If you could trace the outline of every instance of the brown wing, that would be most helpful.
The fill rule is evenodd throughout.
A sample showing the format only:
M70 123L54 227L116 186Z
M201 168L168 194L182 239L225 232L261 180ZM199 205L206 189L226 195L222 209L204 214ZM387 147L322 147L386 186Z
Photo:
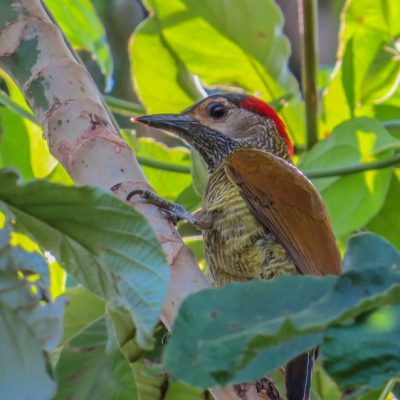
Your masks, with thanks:
M286 161L269 153L254 149L243 149L230 156L225 167L228 177L239 189L242 196L248 204L256 217L267 229L273 233L292 257L301 273L319 275L340 274L341 268L341 261L327 210L320 195L309 180L295 167Z

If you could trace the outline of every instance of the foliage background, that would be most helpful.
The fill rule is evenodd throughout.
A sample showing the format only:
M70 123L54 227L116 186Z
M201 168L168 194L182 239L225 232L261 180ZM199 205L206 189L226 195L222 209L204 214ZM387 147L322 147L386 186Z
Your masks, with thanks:
M332 300L331 320L315 322L315 314L309 312L312 323L285 304L292 317L277 324L270 335L282 338L282 346L297 338L292 351L300 351L316 341L324 341L322 356L327 373L320 363L313 385L314 399L340 399L344 391L354 398L384 398L395 389L395 376L400 373L398 356L391 360L382 343L387 343L394 354L399 336L398 317L398 272L383 271L382 266L399 265L400 225L398 206L400 199L400 171L397 167L400 132L400 22L400 7L397 0L332 2L329 7L330 20L336 21L343 5L336 62L320 66L317 76L322 105L318 115L319 143L308 151L297 57L290 58L290 43L282 31L283 15L273 0L198 1L194 0L147 0L145 5L133 1L45 0L46 5L90 71L123 130L123 136L134 149L151 184L160 195L194 210L199 206L206 175L198 156L176 141L149 130L134 132L127 116L145 112L177 112L215 90L245 90L275 105L284 119L296 146L296 163L313 181L325 199L343 253L352 234L368 231L387 239L393 247L375 237L356 239L346 256L348 272L365 266L365 274L358 277L364 283L372 273L371 298ZM70 177L49 152L38 125L18 88L5 72L1 71L0 114L0 203L3 207L0 300L3 323L13 329L1 333L3 338L19 338L0 352L0 364L10 372L0 379L0 397L20 399L35 390L38 399L55 398L155 399L162 393L168 399L199 399L208 396L203 390L145 372L144 365L159 360L164 327L155 327L157 347L149 351L153 328L156 324L169 278L167 265L145 220L129 207L96 189L68 189L52 184L73 185ZM166 367L179 378L202 388L253 378L280 365L261 363L259 369L255 366L254 349L274 350L265 333L277 322L267 320L239 342L230 342L229 353L214 353L220 340L231 340L229 333L212 325L210 329L218 334L203 355L206 365L203 379L180 350L187 334L200 333L191 343L209 338L192 320L191 327L184 326L185 313L177 323L178 332L165 353ZM204 268L201 238L189 225L178 227ZM369 320L385 333L376 344L358 343L354 338L368 337ZM393 159L393 167L351 174L347 173L361 164L386 162ZM188 300L182 312L200 314L207 293ZM238 291L253 292L252 285L225 295L226 302L216 298L222 309L238 295ZM309 292L316 296L322 284L304 280ZM360 367L353 354L362 353L372 369ZM379 286L370 269L380 268L380 273L388 279ZM127 286L116 288L112 282L115 273ZM371 247L376 249L369 262L361 253ZM320 44L324 60L329 63L332 51L325 54L325 42ZM150 306L144 307L136 298L145 295ZM11 167L22 177L17 183L15 174L5 169ZM366 354L367 346L376 348L377 354ZM15 376L27 383L24 388L16 383ZM125 268L121 257L129 259L129 271ZM291 32L294 21L289 17L287 32ZM281 386L282 376L275 372L276 383ZM333 170L329 177L316 178L322 173ZM239 360L229 359L234 353L244 356ZM106 208L114 209L112 216L102 211ZM186 371L194 371L195 378L185 376ZM35 363L37 375L32 373L31 363ZM293 40L292 47L297 51L299 43ZM296 280L285 284L296 288ZM65 297L69 303L63 316ZM348 345L350 354L341 354ZM66 221L61 215L75 216ZM345 312L338 306L343 300Z

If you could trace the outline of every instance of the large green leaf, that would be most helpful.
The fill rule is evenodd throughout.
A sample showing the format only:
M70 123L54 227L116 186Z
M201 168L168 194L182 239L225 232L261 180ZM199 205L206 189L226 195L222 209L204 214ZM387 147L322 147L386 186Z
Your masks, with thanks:
M400 303L400 256L397 252L397 260L388 265L382 265L381 257L388 244L376 237L372 244L376 252L375 263L371 263L365 268L360 268L363 261L354 256L348 264L352 268L340 277L285 276L272 281L259 281L231 284L219 289L208 289L188 297L182 305L169 342L165 356L165 367L177 378L198 386L207 387L253 380L282 365L298 354L318 344L324 338L324 329L342 322L350 324L354 317L366 311L388 304ZM349 257L360 238L356 237L349 245Z
M43 248L52 252L66 270L91 291L128 309L132 315L137 329L137 340L141 346L148 347L151 340L152 330L158 319L168 286L169 276L169 268L162 250L155 236L144 217L131 207L114 196L97 188L85 187L67 187L43 181L35 181L23 186L19 184L15 173L3 170L0 174L0 201L10 208L15 216L16 229L24 232L35 239Z
M108 44L105 30L90 0L45 0L46 4L70 42L76 49L84 49L90 52L96 59L106 79L106 91L110 90L112 84L113 62L110 48Z
M207 0L200 2L196 0L172 0L167 2L160 0L147 1L155 12L162 29L162 34L169 45L190 72L196 74L208 85L224 85L239 86L250 93L259 95L267 102L291 93L292 98L280 112L297 144L304 142L303 110L297 82L288 69L289 42L282 32L283 16L275 2L271 0L238 0L233 7L229 0Z
M177 57L173 49L170 48L166 42L160 29L158 20L152 16L145 20L137 29L132 37L129 49L132 75L135 87L141 100L148 112L154 113L159 112L179 112L201 98L202 94L196 87L192 78L182 63Z
M13 400L22 399L43 400L53 398L56 388L55 384L48 374L47 367L47 358L44 351L52 350L57 346L61 338L63 310L65 302L61 297L53 303L43 300L49 290L48 283L48 270L44 259L37 253L29 253L18 247L11 246L9 242L10 226L6 225L0 232L0 336L1 340L0 353L0 398ZM27 278L33 274L40 274L35 282ZM1 219L5 216L0 211Z
M314 179L314 183L321 193L329 209L336 235L342 236L362 227L373 218L384 204L393 172L389 169L378 171L370 171L363 173L335 177ZM378 160L394 154L394 149L399 146L399 142L387 132L377 120L364 118L347 121L337 126L328 138L320 142L304 155L298 164L301 169L312 170L351 165Z

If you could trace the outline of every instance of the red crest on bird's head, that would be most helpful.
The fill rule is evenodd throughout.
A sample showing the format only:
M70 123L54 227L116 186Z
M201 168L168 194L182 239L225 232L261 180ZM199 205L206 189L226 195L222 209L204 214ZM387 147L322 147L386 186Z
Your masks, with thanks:
M278 132L284 139L288 147L289 152L292 157L294 153L294 147L292 142L289 137L285 124L274 109L269 105L261 100L253 96L239 95L234 94L230 94L226 96L234 103L238 106L246 109L252 112L262 116L270 119L274 122Z

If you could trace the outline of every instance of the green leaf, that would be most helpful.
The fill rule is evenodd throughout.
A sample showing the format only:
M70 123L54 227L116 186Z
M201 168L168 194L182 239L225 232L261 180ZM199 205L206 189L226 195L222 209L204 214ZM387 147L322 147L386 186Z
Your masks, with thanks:
M208 171L207 166L205 162L198 152L193 149L191 153L192 155L192 167L193 185L198 195L201 196L204 194L207 185L208 179Z
M68 300L68 306L66 309L64 320L64 324L63 343L66 343L79 334L90 325L105 316L105 301L100 298L81 286L75 286L77 287L70 288L65 291L64 295Z
M90 0L45 0L46 4L70 42L76 49L84 49L90 52L95 57L106 80L106 91L110 91L112 84L113 62L110 48L108 44L105 30Z
M187 210L192 211L193 211L197 210L200 206L202 199L195 189L193 184L191 184L181 192L181 194L176 198L175 202L184 206Z
M113 300L129 310L137 327L137 340L141 347L150 347L153 328L157 322L168 287L169 269L163 252L155 236L144 217L131 207L114 196L99 189L90 187L66 187L43 181L36 181L23 186L18 184L16 173L4 170L0 175L0 200L10 208L15 216L16 228L32 237L45 249L54 254L64 268L81 283L96 294L108 300Z
M166 2L161 0L153 0L148 2L154 10L162 29L162 34L168 44L190 72L197 75L208 85L224 85L239 86L250 93L260 95L265 101L271 101L290 93L293 97L280 112L297 144L304 143L303 105L300 100L298 84L288 68L288 60L290 52L288 39L282 34L283 18L282 13L273 0L237 0L233 8L228 0L209 0L201 2L194 0L174 0Z
M152 400L156 399L175 400L207 400L211 397L206 397L203 391L183 383L170 381L167 376L153 376L146 372L143 360L132 364L132 365L137 383L140 400Z
M366 225L366 228L379 235L383 236L400 249L400 225L398 219L398 210L400 195L400 172L393 175L390 186L383 205L378 214L377 213L371 221Z
M150 400L162 398L162 396L165 392L165 385L168 381L168 378L161 376L153 376L149 374L146 370L144 366L143 360L131 364L134 372L137 383L139 395L140 400Z
M326 360L324 364L328 373L332 375L341 388L364 386L378 388L395 376L400 375L400 306L394 306L380 309L364 317L354 325L350 326L333 327L327 330L322 348L322 356Z
M202 94L196 86L191 76L177 57L174 52L166 42L160 28L158 20L152 15L139 25L132 37L129 52L131 64L131 72L135 87L141 100L148 112L154 113L161 112L179 112L201 98Z
M0 167L16 167L27 181L33 177L42 178L46 176L54 169L57 164L57 160L50 154L46 140L42 136L42 128L35 123L28 119L19 117L10 109L4 109L0 106L0 122L2 134L0 136ZM0 75L5 79L10 95L10 101L22 110L30 110L26 102L22 93L13 81L6 75L0 71Z
M0 335L1 339L0 356L0 398L9 399L25 399L40 400L53 398L56 388L55 382L50 378L47 368L47 357L45 352L54 349L61 339L62 321L65 299L60 298L53 302L43 301L42 297L49 290L47 265L42 257L37 253L29 253L18 247L9 245L11 226L7 224L0 232ZM28 279L30 275L44 272L36 280Z
M343 261L343 270L346 271L353 270L359 268L378 268L393 265L400 264L400 256L397 250L388 242L384 239L370 233L365 233L359 235L353 236L349 242L347 248Z
M384 2L376 2L372 0L356 0L347 3L343 13L340 42L339 57L332 79L323 96L324 108L324 130L328 132L341 122L355 116L375 116L374 108L395 94L399 84L400 70L399 51L395 41L399 31L398 25L393 16L398 14L399 10L398 2L394 0L388 0Z
M345 15L343 30L341 34L341 41L344 45L358 30L368 30L372 31L376 34L385 34L389 37L397 37L400 33L400 27L397 16L400 15L400 3L396 0L386 0L382 2L377 2L374 0L352 0L344 11Z
M361 313L386 304L397 304L400 300L400 261L394 264L370 268L362 268L357 264L353 269L339 277L285 276L272 281L256 281L237 284L231 284L219 289L208 289L190 296L183 302L165 354L165 365L175 378L202 387L212 387L256 379L282 365L300 353L317 345L323 337L323 333L326 328L344 321L348 322ZM383 253L381 239L376 239L373 244L379 255Z
M206 400L210 397L206 397L204 391L198 389L183 383L179 382L171 382L169 386L167 391L166 400Z
M33 174L30 156L30 141L29 134L23 120L12 112L4 107L0 107L0 167L14 167L19 171L25 180L33 179Z
M322 361L320 360L317 365L315 370L314 370L311 382L312 386L313 399L318 400L340 400L342 396L340 391L335 383L324 370L322 367Z
M137 156L142 157L160 162L169 163L190 168L191 163L189 150L183 147L168 147L162 143L150 138L139 138L131 142ZM163 170L145 166L141 166L144 172L151 185L158 194L171 201L175 201L180 194L191 184L192 179L190 174Z
M393 172L389 169L377 171L370 171L360 174L315 179L313 182L320 191L326 203L332 219L334 230L337 236L343 236L362 227L375 216L384 204ZM311 170L350 165L379 160L394 154L394 149L399 146L399 142L387 132L377 120L364 118L360 118L347 121L337 126L328 138L320 142L304 155L299 164L299 168ZM341 208L337 205L343 203L343 199L347 199Z
M56 376L59 383L59 389L55 399L59 400L63 399L86 400L96 399L119 400L134 400L139 399L133 372L128 362L118 348L112 335L107 335L105 320L101 319L88 327L75 338L65 345L56 368Z

